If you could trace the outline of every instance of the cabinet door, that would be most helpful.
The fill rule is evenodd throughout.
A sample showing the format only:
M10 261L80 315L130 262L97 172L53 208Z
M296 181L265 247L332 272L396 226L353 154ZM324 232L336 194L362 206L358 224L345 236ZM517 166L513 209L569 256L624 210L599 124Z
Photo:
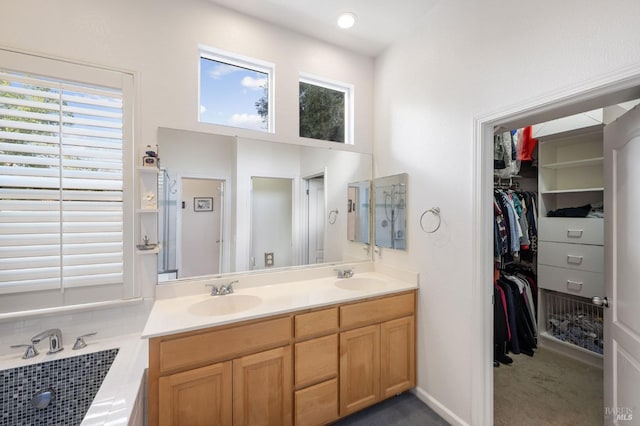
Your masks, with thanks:
M291 347L287 346L239 358L233 361L233 424L257 426L264 425L280 426L291 425L292 417L292 377Z
M409 389L415 386L415 347L414 316L386 322L381 324L381 390L383 398L389 397Z
M232 414L232 363L228 361L159 378L159 425L176 426L182 425L199 426L221 425L225 426L231 424Z
M380 325L374 325L340 333L340 415L343 416L355 412L376 402L380 399Z

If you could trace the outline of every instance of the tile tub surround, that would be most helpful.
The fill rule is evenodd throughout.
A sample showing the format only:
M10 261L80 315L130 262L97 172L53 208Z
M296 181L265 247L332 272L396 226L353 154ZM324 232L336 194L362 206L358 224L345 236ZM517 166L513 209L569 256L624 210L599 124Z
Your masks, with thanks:
M386 267L383 269L368 263L353 265L338 265L302 270L284 271L275 273L253 274L235 277L231 276L215 280L191 280L187 283L175 284L168 288L158 288L157 298L142 334L143 339L266 317L310 308L314 308L401 292L418 288L418 274ZM215 297L222 301L226 297L231 298L235 295L248 295L260 297L261 301L259 305L240 312L221 315L197 315L190 312L190 307ZM354 269L354 278L383 280L386 284L382 289L374 286L370 289L347 290L339 288L334 284L338 281L334 268L343 269L350 268ZM234 295L224 296L209 296L210 289L204 285L209 283L224 284L237 279L240 281L234 285ZM353 278L343 278L347 281Z
M4 425L50 425L54 424L77 425L81 423L91 403L120 349L115 348L97 352L89 353L61 359L9 369L0 372L0 405L3 409L0 418L0 423ZM52 389L55 396L46 408L37 409L32 406L31 401L36 392Z
M0 379L5 370L28 366L39 366L47 362L63 360L67 358L119 348L118 353L82 421L81 426L116 425L127 425L135 416L134 410L139 409L144 393L142 384L147 363L147 357L148 347L146 339L140 339L140 333L126 335L102 340L87 341L88 346L78 351L73 351L70 346L63 351L54 355L44 355L42 351L38 357L23 361L18 354L0 358ZM13 425L13 423L6 423L0 416L0 425ZM56 423L60 424L79 424L77 423ZM143 424L141 422L132 424Z

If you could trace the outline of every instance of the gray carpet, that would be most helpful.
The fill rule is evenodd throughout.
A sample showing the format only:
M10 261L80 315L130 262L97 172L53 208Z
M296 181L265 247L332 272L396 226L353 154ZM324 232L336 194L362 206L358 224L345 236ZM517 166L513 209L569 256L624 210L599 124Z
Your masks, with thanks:
M449 424L414 395L408 392L382 402L374 406L352 415L333 424L336 426L354 425L361 426L444 426Z
M543 348L538 348L533 357L522 355L510 355L514 360L514 364L494 368L494 426L528 425L601 426L603 421L603 381L602 370L585 364Z

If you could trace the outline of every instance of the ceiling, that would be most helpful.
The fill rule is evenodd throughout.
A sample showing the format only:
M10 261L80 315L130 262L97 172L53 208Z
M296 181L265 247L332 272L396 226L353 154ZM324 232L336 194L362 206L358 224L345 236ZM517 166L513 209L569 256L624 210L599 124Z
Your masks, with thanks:
M369 56L377 56L386 47L415 29L427 14L440 0L272 0L209 0L209 1L263 20L357 52ZM357 22L351 29L345 30L338 28L336 24L337 17L343 12L353 12L357 17Z

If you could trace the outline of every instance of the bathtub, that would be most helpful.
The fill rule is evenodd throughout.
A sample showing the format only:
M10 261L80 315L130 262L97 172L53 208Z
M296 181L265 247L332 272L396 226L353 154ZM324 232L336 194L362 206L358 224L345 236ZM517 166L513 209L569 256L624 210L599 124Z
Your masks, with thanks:
M139 333L101 341L91 341L87 339L88 346L76 351L72 350L73 342L65 342L65 348L62 352L52 355L46 355L46 349L41 348L39 355L32 359L22 360L19 355L0 358L0 378L9 377L8 370L26 366L31 372L36 368L47 371L48 375L60 376L60 380L64 380L64 369L78 365L79 356L84 356L82 363L104 364L113 360L86 413L79 424L83 426L112 425L144 425L145 373L147 365L147 339L140 339ZM39 424L61 424L67 426L67 423L53 418ZM7 418L0 416L0 425L9 425ZM55 360L57 363L40 367L39 364ZM98 380L101 374L97 373L90 381ZM12 392L20 392L20 388L15 388ZM20 380L29 381L29 377L25 377ZM64 360L73 356L74 360ZM15 418L10 425L15 424ZM87 390L82 386L81 391ZM57 368L51 369L54 364Z

